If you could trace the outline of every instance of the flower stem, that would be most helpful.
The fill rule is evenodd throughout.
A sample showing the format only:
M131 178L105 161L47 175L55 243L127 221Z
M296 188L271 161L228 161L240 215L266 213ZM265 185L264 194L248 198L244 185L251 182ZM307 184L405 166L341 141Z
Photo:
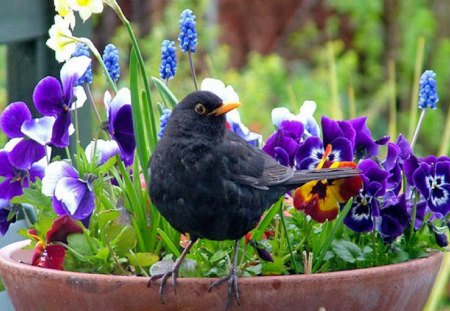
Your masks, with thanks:
M188 55L188 57L190 68L194 83L196 91L197 89L198 91L198 84L195 70L193 62L192 54L189 50Z
M282 201L279 210L279 214L281 221L285 237L287 242L288 248L293 266L295 273L295 274L299 274L299 270L295 259L291 244L288 233L283 213L284 209L284 204Z
M99 113L94 101L93 96L88 83L84 83L83 85L83 89L84 89L89 101L91 102L92 106L92 107L97 118L101 126L103 122L102 121Z
M424 119L426 111L426 109L422 109L421 114L419 118L419 119L415 132L411 142L411 150L413 150L417 140L419 132L422 126Z
M422 70L422 65L424 56L425 38L422 36L418 38L417 47L417 52L415 62L414 79L411 96L410 112L409 119L409 137L411 137L414 129L414 125L417 119L417 107L419 92L419 85L420 77Z

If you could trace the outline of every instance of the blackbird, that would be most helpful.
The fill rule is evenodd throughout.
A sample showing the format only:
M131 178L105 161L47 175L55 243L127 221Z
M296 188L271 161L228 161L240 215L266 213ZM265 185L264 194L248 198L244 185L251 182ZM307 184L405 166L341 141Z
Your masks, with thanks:
M333 179L359 175L359 171L354 169L332 169L295 171L290 167L282 166L266 153L249 144L226 128L225 113L239 106L237 102L224 102L215 94L205 91L196 91L186 96L173 110L166 127L164 134L154 150L149 165L149 192L152 203L177 231L190 234L190 241L175 264L173 270L163 274L152 276L151 281L161 277L160 293L162 298L166 279L171 275L175 287L179 268L184 258L197 239L202 238L213 240L235 240L233 264L228 276L212 284L210 289L224 282L229 281L227 305L228 307L232 290L239 303L236 269L239 239L255 227L263 213L286 192L312 180Z

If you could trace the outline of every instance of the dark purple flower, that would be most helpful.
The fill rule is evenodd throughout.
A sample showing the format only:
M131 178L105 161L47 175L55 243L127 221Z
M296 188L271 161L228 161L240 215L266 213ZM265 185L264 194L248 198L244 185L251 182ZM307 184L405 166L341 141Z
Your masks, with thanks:
M275 133L270 136L265 145L262 149L267 153L277 160L281 164L287 166L294 166L294 157L303 135L304 127L302 123L298 121L292 121L286 120L281 122L280 126Z
M123 155L123 158L126 165L130 165L133 161L135 146L136 146L135 141L133 125L131 102L131 97L129 89L125 88L121 88L117 93L113 100L108 92L105 95L105 104L107 108L108 120L108 131L113 139L117 142Z
M374 229L374 217L379 216L380 215L378 198L384 195L386 191L387 178L389 174L378 165L374 160L367 159L360 162L357 167L362 171L363 188L359 194L354 197L351 209L343 221L351 230L358 232L368 232Z
M66 162L62 161L51 162L47 168L42 183L42 193L48 196L52 196L52 204L55 211L58 215L68 215L77 220L86 221L90 216L95 207L95 196L93 190L93 182L96 176L88 175L83 178L80 177L78 171Z
M410 216L407 210L405 196L401 195L395 203L389 202L381 208L380 212L380 216L377 220L377 229L383 238L385 242L390 243L396 238L400 236L409 225L410 223Z
M359 159L364 159L373 157L378 155L378 145L373 139L370 130L366 124L367 117L359 117L354 119L348 120L348 123L352 126L355 131L355 147L354 149L355 157ZM385 143L385 139L381 139L379 143Z
M335 139L344 137L350 142L350 146L353 152L355 145L355 139L356 135L355 130L351 124L347 121L336 121L323 116L321 120L322 129L323 137L323 143L326 147L329 144L333 145L333 142Z
M5 235L9 228L10 224L15 222L16 220L16 215L17 213L13 210L14 208L15 207L11 206L9 201L8 200L0 199L0 233L1 235Z
M427 202L428 206L432 212L437 213L445 217L450 211L450 159L447 157L441 157L437 158L433 156L428 156L430 157L423 158L418 161L418 166L414 171L412 175L413 183Z
M24 170L16 168L10 161L10 152L4 150L0 150L0 176L4 178L0 184L0 198L7 200L9 200L16 196L23 194L23 188L29 187L29 181L34 182L38 178L43 178L44 174L45 167L43 163L39 162L33 163L29 170Z
M389 195L397 196L401 189L402 183L402 171L400 161L401 160L399 156L401 151L399 145L392 143L388 143L388 149L385 161L382 164L384 168L389 174L387 181L387 188L386 190Z
M300 170L303 169L315 169L325 154L325 147L320 138L313 136L308 138L299 146L295 156L295 160L296 168ZM329 167L332 162L341 162L352 161L353 159L351 144L349 140L343 137L335 138L331 147L331 151L325 160L326 162L322 167Z
M55 121L54 117L45 117L32 119L30 110L24 102L14 102L6 107L0 118L0 126L5 134L10 138L15 139L15 142L9 153L9 160L13 166L19 169L26 170L30 169L33 163L38 161L44 157L46 153L45 145L50 142L50 137L51 129Z
M33 95L33 99L37 110L44 116L54 116L56 119L53 125L51 141L56 147L65 147L69 145L69 130L71 123L71 118L70 111L74 102L77 101L73 108L80 107L85 97L81 87L76 88L79 93L74 97L75 90L74 86L78 83L79 78L85 73L91 61L87 56L80 56L74 57L67 61L61 70L60 74L61 78L61 83L54 77L48 76L42 79L36 86Z

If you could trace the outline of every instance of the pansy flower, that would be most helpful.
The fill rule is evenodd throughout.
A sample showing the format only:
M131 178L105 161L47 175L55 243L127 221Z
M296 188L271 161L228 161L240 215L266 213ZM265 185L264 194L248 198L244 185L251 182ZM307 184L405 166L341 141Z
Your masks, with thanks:
M81 86L74 88L80 78L86 71L91 62L90 58L83 56L74 57L67 61L60 71L61 79L61 83L54 77L48 76L39 81L34 90L33 99L37 110L43 115L56 117L52 130L51 142L58 147L65 147L69 145L69 130L72 123L71 118L70 109L79 108L84 103L86 96Z
M355 196L350 209L348 213L344 219L344 223L352 230L358 232L368 232L374 229L374 217L380 216L378 197L383 196L386 191L387 180L389 174L383 169L372 159L367 159L360 162L358 166L362 173L363 188L361 190L358 195Z
M45 159L42 160L31 165L30 169L20 169L14 166L10 161L10 152L6 150L0 150L0 176L4 178L0 184L0 198L7 200L9 200L16 196L23 194L23 188L29 187L29 182L35 182L37 177L38 178L42 179L44 175L45 165Z
M83 221L86 226L95 207L95 196L93 190L93 182L96 176L87 174L84 178L80 177L78 171L65 161L57 161L50 164L45 171L45 176L42 181L42 194L52 197L52 204L53 208L58 215L68 215L75 219Z
M14 206L11 206L11 205L9 201L10 200L0 199L0 233L1 235L5 235L8 230L10 225L16 221L16 211L14 211Z
M294 207L299 210L303 210L306 214L311 216L315 221L322 222L335 219L338 213L339 204L346 203L349 199L357 194L360 190L362 183L360 175L355 177L331 180L325 180L311 181L296 189L294 193ZM334 162L330 164L329 168L339 168L344 167L355 168L356 164L352 162ZM331 150L331 145L328 145L326 151L316 169L322 169Z
M428 206L432 212L445 216L450 212L450 158L444 156L438 158L434 156L429 156L419 160L417 167L412 174L412 179L420 194L424 197L427 202Z
M106 92L104 98L105 107L107 108L108 121L107 122L107 129L111 136L118 144L122 153L125 164L129 165L133 162L134 152L136 146L134 134L131 101L131 95L129 89L125 88L121 88L117 93L113 99L108 91Z
M14 145L11 149L9 155L9 160L16 168L24 170L30 169L31 165L44 157L46 153L46 149L45 145L50 142L51 129L55 121L54 117L45 117L32 119L30 110L24 102L14 102L6 107L0 118L0 126L3 131L9 138L16 139Z
M401 195L396 202L388 201L384 205L380 210L380 217L377 217L376 224L377 222L377 230L383 238L385 242L390 243L396 238L400 236L409 225L411 220L411 218L407 210L406 200L404 195Z
M303 124L301 122L294 120L283 120L280 125L276 132L269 137L265 145L262 149L271 156L275 159L281 164L287 166L294 166L294 162L296 153L302 139L304 128Z
M304 136L319 136L320 129L313 115L315 111L317 106L316 102L309 100L303 102L302 106L300 108L300 112L297 116L290 112L287 108L283 107L274 108L271 114L272 118L272 122L278 129L280 126L282 121L289 120L293 120L300 121L304 126Z
M99 139L89 143L85 150L86 157L89 162L91 162L95 159L98 166L103 164L112 157L116 155L116 154L121 155L119 146L116 141L112 140L107 141Z
M67 243L67 235L74 233L82 233L83 231L82 227L75 221L67 215L61 216L54 220L49 231L47 231L45 241L39 237L35 229L28 230L28 234L37 241L33 254L32 261L32 265L52 269L63 270L66 251L64 246L59 244L55 244L55 242Z

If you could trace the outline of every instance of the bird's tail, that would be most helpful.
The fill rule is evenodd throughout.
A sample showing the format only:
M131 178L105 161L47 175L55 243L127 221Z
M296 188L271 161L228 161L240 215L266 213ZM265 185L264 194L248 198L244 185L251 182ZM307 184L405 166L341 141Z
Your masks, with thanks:
M293 175L289 180L284 183L287 185L301 185L308 182L316 180L329 179L335 179L351 177L360 176L361 172L360 170L355 168L342 167L340 168L327 168L323 169L303 170L296 171Z

